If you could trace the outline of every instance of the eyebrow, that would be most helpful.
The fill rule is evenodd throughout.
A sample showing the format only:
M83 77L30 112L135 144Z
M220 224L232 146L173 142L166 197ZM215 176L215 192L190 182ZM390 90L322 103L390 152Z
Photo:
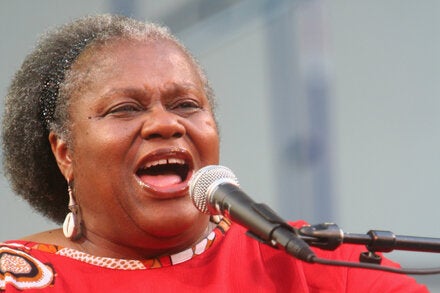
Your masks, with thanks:
M111 89L103 94L101 97L104 98L111 97L117 95L137 96L141 96L148 95L148 90L147 90L143 88L127 87L129 88L115 88Z
M190 83L184 83L180 84L174 83L170 83L172 84L167 84L164 88L163 92L165 95L174 93L179 92L189 91L190 92L195 92L193 91L199 92L199 88L194 84Z
M105 93L100 97L104 98L109 97L116 95L139 96L148 96L151 91L147 88L129 87L125 88L115 88L111 89ZM161 91L164 96L167 96L183 92L200 92L204 93L203 89L200 90L197 86L191 83L187 83L179 84L175 83L171 83L164 86L164 87Z

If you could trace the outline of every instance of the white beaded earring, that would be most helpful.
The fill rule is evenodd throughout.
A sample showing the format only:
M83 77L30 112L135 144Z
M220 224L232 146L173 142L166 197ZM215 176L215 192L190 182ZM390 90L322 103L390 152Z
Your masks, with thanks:
M65 237L71 240L76 240L80 238L81 236L81 224L79 214L79 207L76 203L74 199L72 189L69 181L68 186L69 201L69 205L68 207L70 211L66 216L65 220L63 224L63 232Z

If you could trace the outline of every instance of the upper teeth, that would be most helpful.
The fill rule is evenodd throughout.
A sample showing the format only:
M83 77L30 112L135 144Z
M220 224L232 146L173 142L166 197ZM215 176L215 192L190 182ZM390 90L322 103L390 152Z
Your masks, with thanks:
M166 159L162 159L150 162L148 162L145 166L145 168L149 168L153 166L159 165L172 164L181 164L181 165L185 164L185 161L183 159L175 158L170 158Z

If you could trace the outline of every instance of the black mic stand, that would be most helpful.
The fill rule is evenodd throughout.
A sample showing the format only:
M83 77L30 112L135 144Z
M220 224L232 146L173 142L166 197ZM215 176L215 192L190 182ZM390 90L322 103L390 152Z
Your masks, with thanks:
M440 253L440 238L419 237L396 235L392 232L388 231L375 230L371 230L366 234L362 234L344 233L335 223L324 223L316 225L310 226L305 226L297 230L298 236L310 245L327 250L334 250L343 243L347 243L365 245L368 250L360 255L360 261L366 263L371 263L380 264L382 259L376 252L390 252L394 250L399 250Z

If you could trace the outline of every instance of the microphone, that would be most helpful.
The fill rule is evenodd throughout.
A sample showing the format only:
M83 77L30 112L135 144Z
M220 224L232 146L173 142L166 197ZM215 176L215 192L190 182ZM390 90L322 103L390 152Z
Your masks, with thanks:
M289 254L297 258L307 262L314 262L315 255L306 242L297 236L297 231L271 209L267 205L255 202L239 188L238 180L232 171L227 167L216 165L208 165L196 172L189 181L189 191L191 199L198 210L204 213L213 215L220 214L225 216L235 222L248 229L247 234L265 244L285 250Z

